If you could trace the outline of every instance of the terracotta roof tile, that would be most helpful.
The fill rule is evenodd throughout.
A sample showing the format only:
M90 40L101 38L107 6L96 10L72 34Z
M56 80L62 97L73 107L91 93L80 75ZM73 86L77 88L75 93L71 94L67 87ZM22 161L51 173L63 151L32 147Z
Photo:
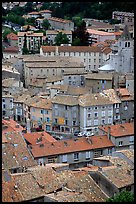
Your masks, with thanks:
M19 52L19 48L15 46L10 46L6 48L2 51L5 52L13 52L18 53Z
M28 150L27 147L26 143L22 135L18 132L13 132L9 133L5 133L6 139L7 137L8 142L4 147L2 150L2 162L4 166L5 169L10 169L16 167L20 167L27 166L25 167L32 166L36 165L36 163L32 157L32 156Z
M11 33L7 35L7 39L12 40L18 40L18 36L16 34L12 33Z
M101 148L112 147L115 145L106 137L108 136L92 136L91 139L92 143L90 144L87 139L88 138L80 138L75 141L71 139L64 141L62 140L51 143L46 143L43 147L37 146L32 146L31 152L35 158L38 157L42 157L52 155L64 154L69 153L81 151L93 150L94 149Z
M56 140L50 135L46 132L32 132L34 133L29 133L23 134L24 137L30 144L35 145L37 144L37 140L38 138L42 138L41 139L38 143L39 144L43 143L44 144L46 142L55 142Z
M50 10L43 10L39 11L39 13L52 13L52 11Z
M102 35L109 36L114 36L114 33L110 32L108 32L100 31L92 29L87 29L87 32L90 34Z
M88 46L58 46L58 52L98 52L107 54L111 52L112 50L112 49L107 47L104 49L100 47ZM56 46L41 46L41 47L44 53L45 52L55 52L56 48Z
M15 190L14 185L15 187L15 183L11 176L9 172L5 170L3 170L2 173L2 202L18 202L22 201L22 197L21 193L17 190ZM7 177L9 178L7 182Z
M125 136L134 135L134 123L132 122L130 123L126 123L113 125L105 126L102 127L102 126L99 127L100 129L107 133L108 131L108 127L110 127L110 134L114 137L118 137Z
M8 127L3 130L2 129L2 133L11 132L16 131L20 131L20 133L23 129L23 127L21 126L15 121L11 119L9 120L4 120L3 118L2 123Z

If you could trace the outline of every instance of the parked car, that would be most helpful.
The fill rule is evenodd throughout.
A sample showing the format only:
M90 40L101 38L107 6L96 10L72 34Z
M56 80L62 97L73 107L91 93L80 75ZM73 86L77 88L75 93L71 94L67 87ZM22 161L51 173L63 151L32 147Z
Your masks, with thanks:
M74 136L79 136L77 135L81 132L79 131L75 131L74 134Z
M80 137L84 136L84 133L82 132L78 132L80 133L76 136Z

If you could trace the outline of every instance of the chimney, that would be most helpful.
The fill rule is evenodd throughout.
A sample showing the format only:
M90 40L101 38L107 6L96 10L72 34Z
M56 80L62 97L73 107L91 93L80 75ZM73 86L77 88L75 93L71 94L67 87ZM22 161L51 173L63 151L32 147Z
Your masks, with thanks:
M111 129L108 125L108 130L107 135L109 140L111 140L110 129Z

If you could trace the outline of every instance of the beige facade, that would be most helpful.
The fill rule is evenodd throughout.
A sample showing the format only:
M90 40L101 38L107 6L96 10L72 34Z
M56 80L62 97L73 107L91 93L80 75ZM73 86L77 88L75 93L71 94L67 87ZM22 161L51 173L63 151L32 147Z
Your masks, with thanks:
M31 105L30 110L30 116L32 117L30 117L33 128L34 127L42 126L42 129L43 127L45 131L49 131L52 130L52 104L50 100L48 99L41 99L40 101L35 103Z
M92 92L95 93L99 92L106 89L111 89L112 87L112 83L113 75L110 73L90 73L86 75L85 78L85 85L88 87L92 87Z
M27 47L28 50L38 50L40 46L43 42L43 33L35 33L32 31L28 31L26 32L18 32L18 44L19 50L22 54L22 50L24 45L25 34L26 35Z
M107 47L107 48L96 47L84 46L41 46L40 51L40 55L49 56L67 56L76 57L81 60L84 64L86 68L86 70L90 71L93 70L98 70L98 68L102 66L106 61L108 58L109 60L109 54L110 54L112 50L111 49Z
M25 82L25 86L28 87L32 80L38 78L43 78L55 76L63 76L64 73L69 73L74 72L76 73L85 71L85 68L83 64L79 59L72 57L57 57L59 56L53 57L34 56L30 57L26 57L24 60L24 70Z

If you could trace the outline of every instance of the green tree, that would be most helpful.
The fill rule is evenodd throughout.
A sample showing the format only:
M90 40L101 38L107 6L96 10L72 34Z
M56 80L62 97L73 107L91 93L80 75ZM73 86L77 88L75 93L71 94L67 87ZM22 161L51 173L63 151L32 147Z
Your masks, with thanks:
M80 46L81 42L79 38L76 37L76 39L75 37L72 43L72 46Z
M121 191L121 192L112 197L107 199L106 202L134 202L134 194L128 191Z
M3 34L2 33L3 37L3 40L7 42L8 41L7 36L9 34L12 32L11 29L7 28L5 28Z
M43 29L48 30L50 27L51 26L48 20L47 19L43 20L43 21L42 25Z
M84 21L79 25L81 26L76 27L78 28L74 30L72 34L73 34L73 42L75 42L75 39L80 39L80 44L78 45L83 46L88 46L88 42L89 34L86 29L86 23Z
M28 18L25 22L25 25L28 25L35 26L35 18L33 16L32 18Z
M68 44L69 43L69 39L68 39L66 34L64 32L64 34L61 32L59 32L55 38L55 40L54 40L56 45L60 46L62 44Z
M22 51L22 55L26 55L29 54L29 51L27 47L27 43L26 34L24 36L24 43Z

